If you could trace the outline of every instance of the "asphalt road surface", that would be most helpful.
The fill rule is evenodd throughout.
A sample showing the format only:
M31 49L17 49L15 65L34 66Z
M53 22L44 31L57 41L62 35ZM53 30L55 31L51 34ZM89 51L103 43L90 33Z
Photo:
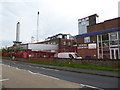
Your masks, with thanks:
M18 62L14 61L3 60L2 71L2 86L6 88L86 88L84 87L91 88L99 89L110 88L118 88L118 84L119 82L118 78L109 77L94 75L79 73L72 72L66 71L62 71L54 69L50 69L41 67L37 67L23 64L23 63Z

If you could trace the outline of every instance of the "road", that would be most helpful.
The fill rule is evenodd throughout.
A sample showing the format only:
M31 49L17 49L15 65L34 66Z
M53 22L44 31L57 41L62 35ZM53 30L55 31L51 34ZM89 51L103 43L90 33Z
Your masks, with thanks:
M2 86L8 88L27 88L85 88L83 87L92 88L100 89L107 88L118 88L118 78L109 77L94 75L79 73L71 72L67 71L63 71L52 69L45 68L41 67L37 67L23 64L23 63L18 62L14 61L3 60L2 70L3 76L3 78L1 78L5 81L3 81Z

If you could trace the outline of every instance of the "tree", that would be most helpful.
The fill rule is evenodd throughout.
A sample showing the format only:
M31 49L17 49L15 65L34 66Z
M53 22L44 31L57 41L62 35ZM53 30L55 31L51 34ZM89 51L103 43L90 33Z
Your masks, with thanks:
M0 53L8 53L9 52L8 48L2 48L0 51Z

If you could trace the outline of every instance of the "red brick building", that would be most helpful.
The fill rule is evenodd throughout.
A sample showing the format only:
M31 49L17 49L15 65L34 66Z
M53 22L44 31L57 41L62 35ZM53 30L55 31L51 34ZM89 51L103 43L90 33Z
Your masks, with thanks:
M75 51L77 46L76 41L76 39L72 38L74 37L69 34L60 34L62 33L55 35L47 38L45 41L41 42L38 43L42 43L53 44L58 44L58 49L61 50L66 50L69 51L67 50L71 51Z
M104 21L104 22L93 25L89 25L87 28L87 32L86 34L78 35L76 36L77 40L77 47L78 45L77 50L78 54L84 58L96 58L101 59L99 58L106 59L120 59L120 26L119 21L120 23L120 17L116 18Z

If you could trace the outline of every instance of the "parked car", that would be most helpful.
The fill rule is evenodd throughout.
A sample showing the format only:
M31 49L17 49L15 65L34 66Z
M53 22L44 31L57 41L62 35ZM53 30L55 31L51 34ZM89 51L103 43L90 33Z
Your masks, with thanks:
M55 57L60 58L64 58L77 59L82 59L82 57L80 57L77 53L73 52L63 52L55 54L54 58Z

